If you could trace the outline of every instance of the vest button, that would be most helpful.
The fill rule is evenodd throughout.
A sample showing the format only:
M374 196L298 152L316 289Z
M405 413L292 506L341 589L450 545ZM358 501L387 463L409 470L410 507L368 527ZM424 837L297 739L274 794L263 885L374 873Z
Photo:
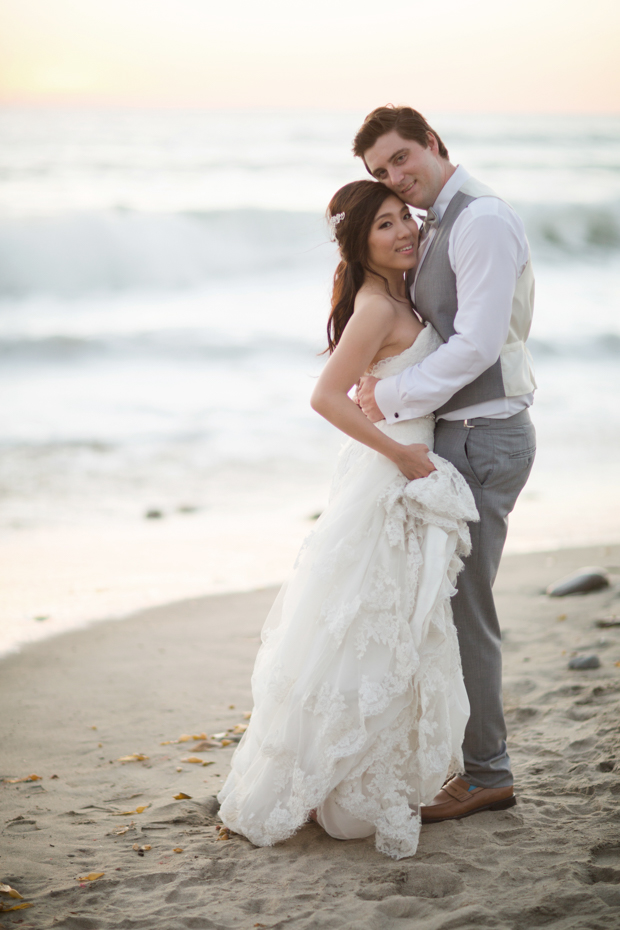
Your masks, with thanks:
M397 411L394 415L395 418L398 418L399 416L398 412Z

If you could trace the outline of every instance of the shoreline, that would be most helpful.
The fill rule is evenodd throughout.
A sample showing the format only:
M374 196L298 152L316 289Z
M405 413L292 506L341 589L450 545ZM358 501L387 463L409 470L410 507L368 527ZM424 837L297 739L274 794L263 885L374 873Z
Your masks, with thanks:
M170 513L159 519L110 520L106 522L56 524L8 529L0 542L0 561L3 566L0 603L0 660L27 645L113 619L120 622L137 611L162 606L190 598L239 593L282 584L289 575L303 541L314 525L311 515L321 511L327 492L316 489L304 501L247 512L200 512L189 515ZM571 514L570 527L563 525L560 513L540 513L536 494L525 489L512 516L504 557L605 545L620 545L620 533L615 528L615 501L610 508L608 525L598 518L588 523L586 514Z
M233 745L196 752L197 740L175 741L181 736L215 735L240 725L251 708L250 679L260 629L277 589L197 598L160 606L26 646L1 660L3 780L38 775L37 781L0 783L5 830L0 873L34 907L0 916L2 927L24 930L111 930L121 926L150 930L265 927L405 930L414 924L422 930L468 930L485 926L510 930L538 930L542 920L560 930L604 930L620 915L620 822L617 807L620 777L620 628L598 629L595 617L620 611L620 545L505 556L495 589L504 637L504 699L519 802L513 810L424 827L417 856L395 863L375 851L372 839L339 843L309 823L290 842L259 850L237 835L225 842L218 839L215 796L227 773ZM541 593L547 585L578 567L596 563L615 569L612 588L582 596L552 600ZM599 654L601 668L578 672L567 670L571 654ZM193 757L208 765L183 761Z

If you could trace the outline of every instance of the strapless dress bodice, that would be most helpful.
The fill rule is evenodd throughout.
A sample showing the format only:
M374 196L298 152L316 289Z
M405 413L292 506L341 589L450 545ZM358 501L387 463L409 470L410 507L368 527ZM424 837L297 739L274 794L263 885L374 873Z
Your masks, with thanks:
M443 340L429 322L411 345L400 354L380 360L368 369L367 374L379 379L397 375L406 369L419 363L443 344ZM424 417L408 419L389 425L384 419L375 424L380 430L401 444L425 443L432 452L434 436L434 416L430 414Z

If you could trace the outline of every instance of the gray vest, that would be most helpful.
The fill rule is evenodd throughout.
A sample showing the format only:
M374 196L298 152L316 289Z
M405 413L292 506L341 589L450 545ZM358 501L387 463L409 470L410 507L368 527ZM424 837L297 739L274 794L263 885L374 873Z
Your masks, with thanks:
M455 333L454 321L458 308L456 277L449 260L448 249L451 230L460 213L476 198L458 191L450 201L423 262L415 284L415 308L423 320L430 322L445 342ZM495 364L451 397L436 413L441 414L497 398L506 396L499 357Z

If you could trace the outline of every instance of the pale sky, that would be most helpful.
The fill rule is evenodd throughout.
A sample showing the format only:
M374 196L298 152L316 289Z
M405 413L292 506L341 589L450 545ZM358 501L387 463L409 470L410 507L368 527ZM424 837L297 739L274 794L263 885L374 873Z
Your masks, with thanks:
M290 107L369 108L387 102L411 104L421 110L477 112L620 112L620 0L360 0L238 0L223 7L222 0L0 0L0 103L83 103L226 107Z

